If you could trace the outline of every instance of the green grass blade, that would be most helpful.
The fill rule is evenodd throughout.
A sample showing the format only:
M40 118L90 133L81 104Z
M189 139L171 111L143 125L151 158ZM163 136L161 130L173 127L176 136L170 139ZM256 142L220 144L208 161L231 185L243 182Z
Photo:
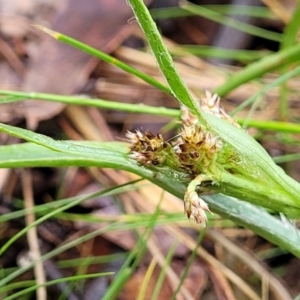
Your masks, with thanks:
M103 52L85 44L77 40L63 34L54 31L40 25L36 25L36 27L42 30L54 38L73 47L83 51L87 53L121 69L125 71L130 74L132 74L153 86L169 94L171 93L170 89L165 85L161 83L147 74L140 71L113 57Z
M300 124L287 122L272 121L268 121L252 119L238 119L239 124L246 124L248 128L249 127L253 127L259 129L271 131L281 132L292 133L300 133Z
M284 31L283 38L281 44L281 49L285 49L290 47L296 44L297 42L297 38L300 26L300 4L299 2L295 10L294 11L291 21L288 23Z
M112 231L119 230L128 230L148 225L150 223L146 224L142 223L142 225L138 224L135 222L131 224L122 223L120 222L116 222L103 227L85 235L77 239L67 243L49 252L42 257L39 261L45 261L67 250L80 244L101 234ZM7 283L16 278L33 267L34 263L30 263L30 264L24 267L20 268L8 275L0 281L0 287L5 286Z
M106 109L116 109L133 113L138 113L151 114L179 118L180 116L180 111L176 109L172 109L163 107L155 107L146 105L142 105L123 103L100 99L90 99L72 96L59 95L44 93L21 92L5 90L0 90L0 95L14 95L11 100L11 102L17 102L29 99L43 100L75 105L95 107ZM300 132L300 125L295 123L274 121L268 121L251 119L247 119L247 125L250 127L254 127L260 129L279 131L283 132L298 133ZM277 79L253 96L244 102L232 112L232 116L243 109L248 105L252 104L256 99L281 83L299 74L300 68L296 68ZM246 120L241 118L237 119L240 124L244 124ZM0 104L3 103L0 97ZM40 160L39 163L43 163Z
M57 266L60 268L64 268L77 267L81 265L83 265L102 264L109 263L118 261L118 260L122 261L126 258L128 257L128 253L124 253L119 252L121 253L103 255L97 256L88 256L89 260L87 263L86 258L87 257L62 260L61 260L57 262Z
M23 280L25 281L16 282L9 284L0 288L0 296L2 292L3 293L8 292L15 289L19 289L21 288L33 286L35 282L35 280Z
M274 41L279 42L282 40L282 35L274 32L257 27L240 21L223 15L219 13L202 6L195 5L187 1L182 1L181 8L194 13L198 15L224 25L229 26L237 30L239 30L257 37L261 37L265 39ZM245 10L249 8L243 7L242 10Z
M220 48L203 45L183 45L181 46L173 46L170 50L171 54L175 56L183 56L191 54L202 57L212 57L226 59L231 59L245 63L249 63L262 58L273 53L270 51L260 51L250 50L228 49Z
M280 47L281 50L287 49L291 47L296 44L297 44L299 28L300 24L300 4L299 2L293 14L292 18L285 28L282 41ZM289 115L289 104L288 97L289 89L286 82L281 85L280 94L280 118L283 120L287 120ZM282 74L287 73L289 68L288 66L285 66L281 71Z
M251 80L258 78L267 73L272 71L277 70L292 63L300 60L300 46L299 44L287 49L283 50L276 53L268 56L247 66L247 67L231 76L224 84L217 88L214 92L220 96L224 96L234 89Z
M23 101L28 99L45 100L53 102L58 102L67 104L78 105L83 106L96 107L104 109L112 109L125 111L133 113L138 113L153 114L157 115L174 117L178 118L180 114L179 110L162 107L155 107L147 105L141 104L133 104L118 102L96 98L96 99L85 98L76 96L72 96L58 95L45 93L25 92L4 90L0 90L0 95L8 95L13 96L8 99L7 97L1 98L0 96L0 104L11 102Z
M176 240L171 246L165 260L165 263L162 267L158 278L152 295L151 300L157 300L161 289L163 285L165 279L167 268L170 267L175 251L178 245L178 243Z
M82 199L82 196L73 197L65 199L58 200L35 206L31 209L22 209L1 215L0 218L0 223L9 221L18 218L22 217L30 213L34 213L37 215L42 216L55 209L67 204L79 201ZM136 185L136 183L143 179L132 181L130 185L125 186L116 188L110 191L106 192L105 196L113 196L122 193L134 190L141 188L145 184ZM83 201L101 196L102 191L96 192L84 195L85 199ZM21 148L20 151L21 151L25 148ZM19 207L17 204L16 207ZM23 208L23 206L19 206L21 207ZM24 145L26 144L21 144Z
M162 107L155 107L146 105L142 105L123 103L100 99L89 99L80 97L41 93L23 92L4 90L0 90L0 95L14 95L9 101L14 102L22 101L29 99L43 100L75 105L95 107L106 109L116 109L133 113L138 113L151 114L179 118L181 114L179 110ZM274 121L268 121L251 119L247 119L247 125L250 127L254 127L260 129L282 131L280 132L300 133L300 125L295 123ZM247 100L242 103L239 107L232 111L232 116L238 112L254 102L257 98L287 80L298 75L300 68L296 68L277 79ZM245 119L240 118L236 120L241 124L245 124ZM0 97L0 105L4 100ZM4 102L5 104L6 99L5 97Z
M202 5L200 6L213 11L222 14L226 15L227 14L239 16L248 16L258 18L270 18L274 19L275 17L269 9L265 7L259 6L247 6L247 7L239 5ZM153 19L166 19L182 17L198 15L192 10L188 11L179 7L170 7L168 8L163 8L151 9L150 12Z
M17 233L0 248L0 256L19 238L23 235L30 229L40 224L46 220L68 209L77 205L90 198L90 196L85 196L83 197L79 197L77 200L67 204L59 207L60 208L55 209L44 216L36 220L28 226L21 230ZM118 188L114 187L112 188L106 189L102 191L97 195L101 196L106 194L106 193L116 189ZM118 187L122 187L132 183L130 182L131 183L126 183L125 185L121 185Z
M233 115L240 111L249 105L254 103L257 99L265 94L269 91L278 86L284 83L290 79L300 74L300 66L299 66L294 69L288 72L287 72L276 79L269 84L265 86L259 91L255 94L246 100L231 112L231 115Z
M189 271L192 264L196 258L197 254L197 250L201 243L205 235L206 231L204 230L203 230L199 233L195 249L192 252L190 256L182 274L180 277L180 280L179 284L173 294L171 300L175 300L177 299L176 297L184 281L187 277Z
M273 158L274 160L277 164L291 162L291 161L300 160L300 153L296 153L294 154L289 154L281 156L278 156Z
M135 246L131 251L126 261L119 272L102 299L105 300L116 299L121 290L125 284L129 279L133 272L138 266L147 249L147 242L152 234L155 227L160 210L159 204L151 217L143 233L144 234L139 235L139 238Z
M65 277L45 282L45 284L41 285L34 285L25 289L15 293L12 295L5 298L5 300L22 299L18 297L20 297L26 295L26 294L36 290L38 287L43 286L50 286L65 282L84 280L92 278L97 278L103 276L110 276L114 274L113 272L107 272L103 273L85 274L74 276Z
M211 4L213 5L204 5L202 6L206 8L217 12L223 14L227 14L241 16L248 16L258 18L275 18L275 16L270 10L268 7L258 6L254 6L248 5L250 6L240 5L215 5Z
M243 226L282 248L287 250L299 258L300 252L300 232L294 224L286 220L283 221L271 215L263 209L249 203L241 201L235 198L228 197L225 203L222 194L211 196L205 196L204 198L207 203L209 203L211 209L224 217L229 218L238 224ZM228 213L228 208L231 207L230 216ZM230 198L230 204L228 201Z
M111 153L110 149L99 148L87 146L83 146L77 143L62 141L55 140L47 136L40 134L35 133L29 130L24 129L11 126L0 123L0 131L16 137L36 144L50 149L54 151L76 155L82 157L84 156L96 159L102 156L102 157L106 156L106 161L109 165L114 159L112 156L110 159ZM125 145L124 143L120 143L120 145ZM18 154L22 156L22 153Z

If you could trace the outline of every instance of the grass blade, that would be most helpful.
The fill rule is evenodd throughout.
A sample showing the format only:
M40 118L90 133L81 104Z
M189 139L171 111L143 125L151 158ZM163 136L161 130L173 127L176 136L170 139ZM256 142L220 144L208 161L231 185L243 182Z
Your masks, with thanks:
M6 97L0 99L0 104L15 102L23 101L28 99L43 100L54 102L58 102L67 104L78 105L83 106L96 107L104 109L112 109L125 111L133 113L143 113L174 117L178 118L180 114L179 110L162 107L155 107L147 105L132 104L128 103L116 102L109 100L100 99L98 98L94 99L86 98L75 96L70 96L51 94L45 93L25 92L4 90L0 90L0 95L6 95L11 96L10 98Z
M144 73L136 69L117 59L99 50L85 44L77 40L63 34L56 32L45 27L38 25L34 25L39 29L43 31L48 34L54 38L71 46L87 53L121 69L125 71L130 74L132 74L153 86L169 94L171 93L170 89L165 85L161 83L147 74Z
M182 1L181 8L200 16L233 28L255 36L264 38L265 39L274 41L279 42L282 40L282 35L274 32L257 27L223 15L215 11L211 10L206 7L201 6L193 4L187 1ZM240 10L246 10L249 8L244 6Z
M226 83L218 87L214 92L220 96L224 96L234 89L251 80L258 78L267 73L272 71L277 70L292 63L300 60L300 46L299 44L287 49L283 50L271 55L269 55L264 58L249 65L242 70L236 73L227 80Z
M173 94L178 100L192 111L196 111L196 109L192 96L188 90L186 85L180 76L175 66L171 56L163 42L160 34L155 23L152 18L148 10L142 1L136 0L129 0L129 2L143 31L152 50L160 69L164 76L171 89ZM205 120L203 117L200 121L205 125Z

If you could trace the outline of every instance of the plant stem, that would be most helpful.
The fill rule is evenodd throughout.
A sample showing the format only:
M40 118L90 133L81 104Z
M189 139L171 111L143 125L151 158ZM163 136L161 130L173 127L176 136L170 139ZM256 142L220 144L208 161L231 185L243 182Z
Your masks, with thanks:
M164 43L155 23L152 18L147 8L144 4L142 0L129 0L130 5L131 5L137 19L144 33L156 59L160 69L162 72L171 89L173 94L177 99L179 101L187 107L193 112L199 116L199 120L202 124L206 124L206 121L204 117L201 112L197 114L197 109L194 102L193 98L184 82L181 78L175 66L171 56Z

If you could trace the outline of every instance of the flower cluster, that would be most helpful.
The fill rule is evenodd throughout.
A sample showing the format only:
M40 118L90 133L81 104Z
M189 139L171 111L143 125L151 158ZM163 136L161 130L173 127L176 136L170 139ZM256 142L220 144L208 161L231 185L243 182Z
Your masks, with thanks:
M222 142L211 133L206 130L205 127L198 123L190 126L183 126L183 127L180 133L179 144L174 148L179 158L179 160L184 169L190 170L190 174L191 173L195 175L206 173L211 169L215 169L215 160L217 152L222 148Z
M171 146L165 142L161 134L154 135L150 131L146 131L142 132L138 130L135 133L128 131L126 136L129 140L131 145L130 150L131 150L130 157L131 157L143 165L151 166L152 165L160 165L164 164L166 160L166 156L164 151L164 147L165 149Z
M218 95L216 94L212 94L208 91L206 90L204 95L201 99L198 104L200 110L211 114L215 116L228 122L237 127L241 127L240 126L232 117L228 115L220 105L220 99ZM182 114L182 118L183 124L184 124L188 126L198 123L198 119L197 116L193 115L187 107L183 106L181 108Z
M228 122L237 127L241 126L230 116L226 113L222 107L220 107L220 97L216 94L212 94L208 91L206 89L205 94L205 96L201 98L201 110L212 114L219 118L220 118Z
M210 212L209 208L207 204L204 200L199 197L196 191L187 192L185 193L184 200L184 211L188 218L188 219L193 218L196 222L197 223L202 225L202 227L205 227L207 219L207 217L205 211L209 211Z
M209 211L208 205L198 195L196 191L198 187L202 187L206 184L213 184L218 173L218 169L220 162L223 158L219 153L225 149L222 141L205 127L199 123L197 117L192 114L187 108L182 107L182 114L183 126L173 144L169 142L164 141L161 134L154 135L149 131L142 132L138 130L134 133L129 131L126 135L131 144L130 149L131 151L130 156L141 164L149 167L154 166L167 165L177 171L184 171L191 176L191 181L189 184L184 197L184 211L188 218L192 218L204 227L207 219L205 211ZM208 91L201 100L200 109L206 112L210 113L231 123L238 126L236 122L220 108L220 98L216 95L211 95Z
M169 143L164 141L161 134L154 135L149 131L145 131L127 132L126 136L129 140L131 144L130 149L130 156L141 164L149 167L154 166L168 165L174 169L184 171L191 175L192 180L188 186L184 198L184 211L188 218L192 218L204 227L207 219L205 211L209 211L208 205L198 195L196 191L197 187L204 183L204 181L212 181L209 176L203 176L199 174L211 173L215 168L216 155L222 146L222 142L205 129L206 128L198 123L190 126L184 125L179 134L177 141L174 142L174 146Z

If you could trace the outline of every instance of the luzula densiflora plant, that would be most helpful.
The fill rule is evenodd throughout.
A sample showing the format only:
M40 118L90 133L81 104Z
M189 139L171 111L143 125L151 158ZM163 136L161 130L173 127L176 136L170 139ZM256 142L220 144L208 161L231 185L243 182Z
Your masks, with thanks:
M161 134L154 134L149 131L144 131L128 132L127 137L131 143L130 150L130 156L143 165L147 167L156 166L168 166L178 171L185 172L190 179L184 198L184 211L188 218L192 218L204 227L206 224L207 219L205 211L209 211L208 205L198 194L202 189L206 189L207 186L213 186L218 187L221 170L232 173L236 172L237 166L242 163L235 154L228 149L221 139L198 122L198 118L192 114L186 107L182 106L182 127L174 140L170 141L165 141ZM227 121L236 126L240 127L220 106L220 98L216 95L212 95L206 90L206 95L201 100L201 109Z
M220 107L220 98L207 92L199 102L194 102L197 114L200 110L206 121L205 125L199 122L199 116L192 114L188 108L182 106L182 127L175 139L166 142L160 134L155 135L148 131L136 131L136 133L128 132L127 136L130 141L130 156L143 166L157 170L165 166L175 171L183 172L188 183L184 198L184 211L188 218L192 218L204 227L207 220L205 211L209 211L208 205L201 197L201 193L208 190L225 194L270 209L275 212L280 212L291 218L300 218L300 184L290 177L278 166L274 162L267 152Z

